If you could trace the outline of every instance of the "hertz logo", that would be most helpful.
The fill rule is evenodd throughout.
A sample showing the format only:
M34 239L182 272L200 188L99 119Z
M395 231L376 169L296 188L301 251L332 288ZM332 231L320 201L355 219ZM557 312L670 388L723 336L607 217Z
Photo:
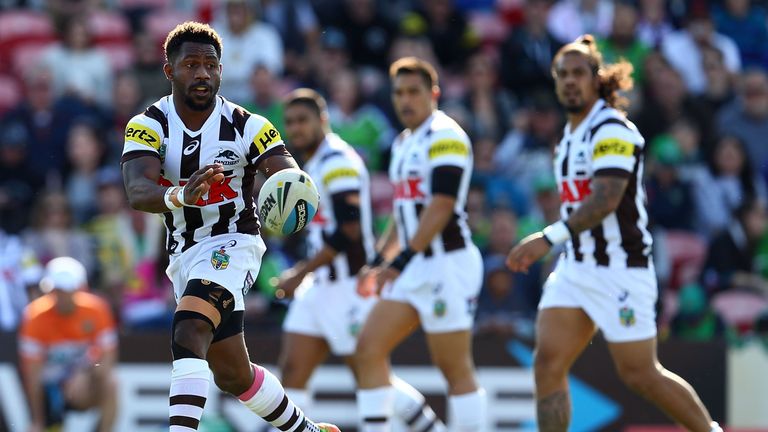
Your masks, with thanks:
M620 139L610 138L611 139L600 140L595 146L593 153L593 159L597 159L601 157L613 155L618 156L633 156L635 147L632 143Z
M276 129L271 123L267 122L255 136L253 143L257 150L259 155L263 153L272 145L281 141L283 141L279 133Z
M450 139L445 139L443 140L439 140L432 144L429 149L429 159L433 159L437 157L453 155L462 156L467 156L469 153L468 147L465 143L458 140Z
M160 146L160 139L157 133L149 127L136 123L130 123L126 126L125 135L126 141L132 141L152 148L158 150Z

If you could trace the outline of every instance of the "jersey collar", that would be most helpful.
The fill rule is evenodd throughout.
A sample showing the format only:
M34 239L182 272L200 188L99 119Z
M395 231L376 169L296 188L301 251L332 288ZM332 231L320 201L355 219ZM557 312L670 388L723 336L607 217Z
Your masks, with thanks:
M588 114L575 130L571 130L570 123L566 124L566 134L577 135L585 130L592 121L597 112L601 110L605 105L605 101L600 97L595 103Z
M429 130L434 119L438 114L443 112L439 110L435 110L425 121L411 132L411 136L416 137L426 134Z
M327 133L315 152L305 163L307 165L313 164L322 157L326 150L330 145L330 140L337 135L333 133Z
M223 97L217 95L215 98L215 107L200 129L193 131L187 128L176 111L172 95L168 95L168 99L170 107L170 119L190 136L196 136L212 125L216 124L220 116L220 112L221 110Z

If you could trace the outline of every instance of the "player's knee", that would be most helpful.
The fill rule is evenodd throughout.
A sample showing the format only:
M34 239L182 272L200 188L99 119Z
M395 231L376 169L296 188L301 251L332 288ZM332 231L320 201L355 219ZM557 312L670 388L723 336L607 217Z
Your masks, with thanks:
M618 366L617 371L622 381L629 389L638 394L643 395L648 394L653 388L660 373L655 368L643 366L642 367L628 366Z
M453 353L433 353L432 358L433 364L439 368L449 385L449 387L464 387L474 385L474 373L472 361L469 355L462 355L458 356Z
M175 316L174 320L172 336L172 350L174 360L185 358L205 358L205 354L212 338L212 328L209 322L204 320L191 318L190 319L178 320Z
M371 338L360 338L358 341L355 353L353 357L353 360L357 368L364 368L366 364L371 364L369 363L380 361L387 358L389 354L377 341Z
M539 383L549 381L559 381L565 378L568 372L569 365L567 363L556 351L537 349L534 354L534 371L536 382Z
M294 388L303 388L306 384L304 377L308 377L311 373L308 369L305 363L293 356L284 356L280 358L279 365L281 373L281 381L285 387Z
M241 370L234 365L230 364L225 364L223 365L211 365L211 367L215 384L223 391L236 396L240 395L246 391L250 387L253 382L250 369L246 370Z

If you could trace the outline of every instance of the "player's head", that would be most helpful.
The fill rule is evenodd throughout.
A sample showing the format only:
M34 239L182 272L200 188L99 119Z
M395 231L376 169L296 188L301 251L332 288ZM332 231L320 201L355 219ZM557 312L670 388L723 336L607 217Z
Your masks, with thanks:
M389 73L392 84L392 98L395 111L402 124L409 129L416 128L426 120L437 107L437 102L440 95L440 89L438 85L438 75L434 67L428 62L416 57L405 57L396 61L390 66Z
M222 49L222 43L221 39L214 29L206 24L195 22L185 22L177 26L168 34L164 46L167 63L163 66L166 77L171 81L173 93L182 96L185 104L192 110L204 111L210 108L214 102L221 83L221 66L220 61Z
M301 152L310 151L321 142L326 134L330 131L326 101L319 93L314 90L306 88L299 88L290 93L285 100L284 122L286 130L286 138L289 144Z
M632 70L632 65L624 61L609 65L603 64L602 54L598 51L594 37L590 35L583 35L560 49L555 56L552 63L551 71L556 84L556 91L559 101L569 113L580 113L590 108L598 98L603 98L611 106L618 109L623 109L627 104L627 100L619 95L619 91L631 89L633 84L631 76Z

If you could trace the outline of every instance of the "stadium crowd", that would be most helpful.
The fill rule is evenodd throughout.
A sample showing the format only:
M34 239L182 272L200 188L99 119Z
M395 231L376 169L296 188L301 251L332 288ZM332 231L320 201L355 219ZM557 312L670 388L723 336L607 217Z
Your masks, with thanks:
M162 38L179 22L194 19L212 23L224 41L222 95L282 127L282 97L297 86L310 86L328 97L332 128L361 153L372 173L372 196L379 229L391 211L392 188L386 177L390 144L400 129L391 106L386 69L393 59L414 54L440 66L442 108L470 134L474 148L474 176L467 205L475 242L483 250L486 276L477 311L476 331L530 339L543 277L551 268L556 253L526 274L512 274L504 265L504 257L517 240L559 219L559 195L552 173L552 153L562 133L564 117L552 90L550 62L559 47L583 33L595 34L608 63L623 58L633 63L635 84L629 115L646 139L648 214L654 234L655 263L661 284L659 319L663 335L691 340L725 338L735 345L768 332L768 210L768 29L765 2L745 0L615 0L199 0L0 0L0 251L0 330L13 331L28 300L37 296L41 266L57 256L74 256L86 266L92 290L111 304L123 332L169 328L174 302L165 267L164 229L158 217L129 209L118 167L126 121L171 90L162 72ZM278 329L286 304L275 292L277 276L305 253L301 238L266 238L269 248L254 289L249 292L246 324Z

